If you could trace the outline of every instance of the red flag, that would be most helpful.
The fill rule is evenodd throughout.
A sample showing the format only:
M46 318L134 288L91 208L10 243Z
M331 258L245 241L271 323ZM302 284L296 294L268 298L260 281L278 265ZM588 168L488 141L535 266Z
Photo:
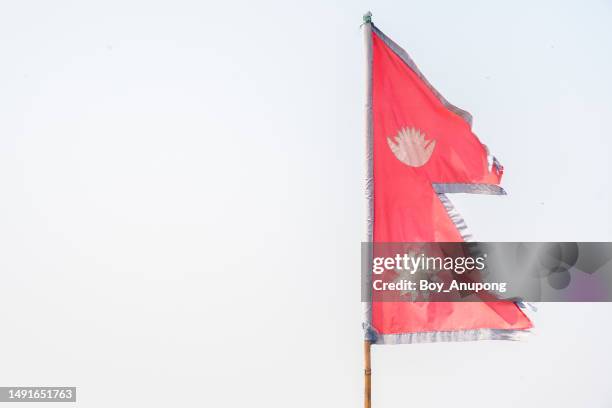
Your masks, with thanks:
M503 169L471 130L471 115L452 105L441 96L422 75L406 52L370 23L365 28L369 62L368 113L368 153L369 167L368 194L370 202L369 227L369 240L375 243L386 242L454 242L468 239L464 224L445 194L454 192L504 194L499 185ZM519 333L532 327L531 322L514 302L500 302L483 303L417 302L372 302L367 314L366 338L377 343L398 343L490 339L512 339Z

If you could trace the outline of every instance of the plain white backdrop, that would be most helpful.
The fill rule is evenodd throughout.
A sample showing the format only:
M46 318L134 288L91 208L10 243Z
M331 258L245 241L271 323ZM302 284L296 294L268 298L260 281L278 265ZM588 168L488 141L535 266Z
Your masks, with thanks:
M611 241L611 186L612 4L608 1L394 1L224 2L127 0L121 1L3 1L0 5L0 322L0 386L78 386L77 406L353 407L362 405L362 349L359 252L363 231L363 49L359 26L363 12L372 9L375 24L409 52L426 76L450 101L474 114L474 130L504 165L507 197L452 196L477 239L484 241ZM373 349L373 395L375 407L612 407L609 383L611 321L609 304L542 304L536 317L537 333L527 342L488 342L377 347Z

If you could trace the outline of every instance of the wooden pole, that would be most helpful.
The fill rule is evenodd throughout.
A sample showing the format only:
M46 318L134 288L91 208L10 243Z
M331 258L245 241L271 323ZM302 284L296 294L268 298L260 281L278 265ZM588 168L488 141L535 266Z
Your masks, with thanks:
M365 339L364 344L364 397L364 408L371 408L371 358L370 354L371 346L371 342Z
M365 108L366 174L366 205L367 209L366 224L366 242L373 242L373 162L372 158L373 150L372 102L372 12L367 12L363 17L363 34L365 50L365 61L366 65L365 70L366 79ZM364 408L371 408L371 340L364 340ZM371 319L371 296L365 306L365 314L366 332L370 331ZM368 290L371 291L371 285Z

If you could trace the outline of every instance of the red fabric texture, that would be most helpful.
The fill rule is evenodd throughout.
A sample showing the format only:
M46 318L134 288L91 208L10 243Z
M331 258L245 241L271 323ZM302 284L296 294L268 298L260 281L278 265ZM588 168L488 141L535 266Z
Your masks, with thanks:
M374 242L451 242L462 241L461 235L451 220L433 188L432 183L476 183L499 184L502 172L488 166L486 148L472 132L469 124L461 117L447 108L422 79L373 32L372 91L373 125L374 229ZM531 322L514 302L475 303L403 302L372 302L372 327L381 334L467 330L487 328L492 329L524 330L532 327ZM425 134L426 140L435 140L435 147L428 161L420 167L410 166L399 160L390 147L388 138L393 140L401 129L416 129Z

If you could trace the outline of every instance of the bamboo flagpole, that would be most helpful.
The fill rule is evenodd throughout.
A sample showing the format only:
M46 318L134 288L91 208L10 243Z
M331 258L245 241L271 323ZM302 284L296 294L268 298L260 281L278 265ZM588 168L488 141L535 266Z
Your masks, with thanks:
M371 408L371 355L370 357L371 342L368 340L364 340L364 368L365 366L364 375L364 408Z
M366 242L373 242L373 138L372 115L372 25L371 21L372 13L368 11L363 17L363 29L366 67L365 72L366 77L365 108L365 153L366 163L365 186L366 207L367 211L366 218ZM364 408L371 408L371 339L368 338L369 327L371 322L371 295L365 305L365 329L366 337L364 341ZM372 286L368 285L369 289L370 292Z

